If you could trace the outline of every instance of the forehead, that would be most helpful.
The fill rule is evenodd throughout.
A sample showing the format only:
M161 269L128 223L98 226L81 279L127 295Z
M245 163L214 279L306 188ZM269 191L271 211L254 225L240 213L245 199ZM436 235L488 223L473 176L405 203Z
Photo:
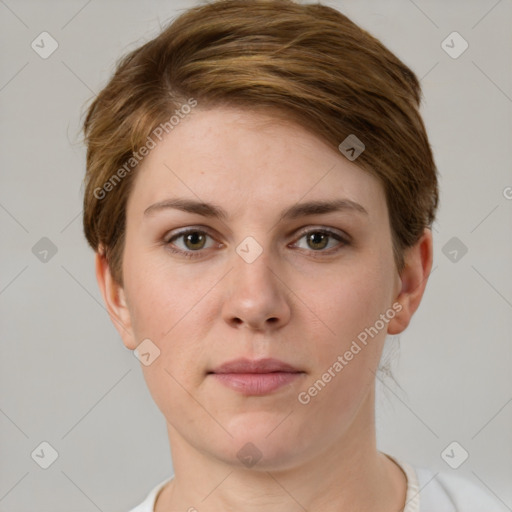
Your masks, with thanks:
M363 205L373 217L381 215L385 212L384 194L380 182L372 175L347 159L308 130L292 122L267 114L222 107L204 111L196 109L158 142L139 167L130 199L129 209L136 209L138 214L149 205L170 197L181 197L224 205L225 210L238 212L255 207L261 208L277 206L284 207L302 200L349 199Z

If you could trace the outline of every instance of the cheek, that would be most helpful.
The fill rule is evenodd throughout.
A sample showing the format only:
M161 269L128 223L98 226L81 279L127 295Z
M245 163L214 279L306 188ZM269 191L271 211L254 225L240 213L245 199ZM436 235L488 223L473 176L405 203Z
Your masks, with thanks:
M313 330L308 331L315 345L308 350L314 371L301 389L303 393L301 404L308 402L303 412L313 417L322 416L325 421L337 425L341 419L347 420L356 410L373 385L387 331L386 326L376 325L382 329L375 330L375 324L386 310L386 293L376 287L377 282L365 271L365 278L354 276L345 279L339 278L337 282L331 281L327 293L319 295L315 304L320 316L329 329L324 328L315 334Z
M316 288L315 294L310 293L310 297L314 297L314 307L320 317L335 335L339 335L346 340L347 336L352 337L372 325L389 306L390 290L390 284L385 271L377 265L373 268L369 265L360 265L360 270L351 269L344 274L340 271L337 277L332 276L324 281L323 290Z
M364 392L374 380L374 374L377 370L387 332L387 323L381 320L381 315L390 309L390 273L386 262L380 261L378 257L363 258L347 272L339 272L324 281L323 293L319 287L312 299L314 303L314 310L323 321L316 327L322 330L316 333L310 331L312 339L316 340L310 356L314 362L315 373L307 384L312 386L318 379L329 382L318 397L317 404L336 403L336 410L346 410L359 394ZM322 388L322 382L316 386Z
M156 258L152 258L142 252L132 251L127 251L127 256L125 260L125 270L127 294L129 301L132 324L137 335L149 338L158 343L173 327L184 314L189 290L180 280L179 275L170 275L164 264Z
M201 343L204 338L203 331L210 318L211 301L208 292L219 279L211 272L200 279L194 278L190 269L188 273L172 267L162 258L151 258L142 254L132 253L130 259L126 261L127 275L126 285L134 334L138 340L149 339L154 343L160 352L159 356L150 367L143 367L152 383L158 386L158 379L169 380L171 375L165 373L166 369L182 382L194 382L199 378L196 370L198 358L205 349ZM159 377L155 376L158 369Z

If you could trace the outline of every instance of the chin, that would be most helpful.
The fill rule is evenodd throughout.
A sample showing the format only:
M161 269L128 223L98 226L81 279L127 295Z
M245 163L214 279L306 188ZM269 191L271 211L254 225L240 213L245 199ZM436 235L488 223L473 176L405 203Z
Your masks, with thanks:
M217 444L217 446L224 444L226 451L219 457L229 464L234 464L241 468L266 471L287 469L293 466L300 456L301 444L304 440L299 441L297 436L290 429L289 425L284 425L282 414L266 414L258 419L255 414L248 414L242 421L239 417L236 422L230 424L228 431L232 434L233 438L226 438L226 442ZM213 447L217 443L212 443Z

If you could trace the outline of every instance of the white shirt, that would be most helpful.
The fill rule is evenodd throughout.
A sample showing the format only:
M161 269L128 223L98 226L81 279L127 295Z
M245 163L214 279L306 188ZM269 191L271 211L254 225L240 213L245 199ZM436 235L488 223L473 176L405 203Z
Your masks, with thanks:
M386 454L390 458L402 468L407 478L407 485L406 504L403 512L510 512L510 509L497 499L491 493L476 485L467 479L450 472L434 472L426 468L412 466L405 462ZM167 483L174 477L170 477L159 484L151 490L144 501L128 512L154 512L155 503L159 493Z

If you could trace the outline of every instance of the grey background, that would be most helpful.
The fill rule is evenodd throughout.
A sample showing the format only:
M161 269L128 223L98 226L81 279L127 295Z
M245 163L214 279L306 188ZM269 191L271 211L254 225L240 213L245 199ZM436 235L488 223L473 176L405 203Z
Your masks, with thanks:
M180 10L196 4L190 1L68 1L0 0L0 45L3 54L0 75L0 132L1 154L0 223L2 232L0 290L1 340L0 375L0 512L127 510L142 500L150 489L173 472L164 419L148 394L138 360L125 348L108 317L95 280L93 254L82 235L81 218L85 149L81 143L80 118L89 99L104 86L120 56L156 35L162 26ZM434 233L434 267L422 304L407 331L399 337L389 337L386 351L401 389L390 378L378 383L377 413L379 449L417 465L460 474L489 489L512 510L512 283L512 146L512 58L512 0L450 1L399 0L384 2L330 0L327 4L337 8L379 38L421 77L425 97L422 110L441 177L441 205ZM440 456L444 449L456 440L470 455L458 469L451 469ZM48 59L42 59L30 46L42 31L48 31L60 46ZM442 49L441 42L455 30L469 43L469 48L455 60ZM49 469L42 469L31 455L46 440L59 454ZM467 253L453 262L453 242L467 247ZM43 236L51 240L58 252L45 254Z

